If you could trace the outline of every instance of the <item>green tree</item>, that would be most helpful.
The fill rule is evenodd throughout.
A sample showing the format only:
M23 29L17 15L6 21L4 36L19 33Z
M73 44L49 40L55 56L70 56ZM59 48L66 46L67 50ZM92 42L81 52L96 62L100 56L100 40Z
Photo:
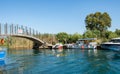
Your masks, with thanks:
M109 37L112 32L113 31L106 31L105 34L105 38L109 39L111 37Z
M78 33L74 33L72 36L72 42L74 42L75 43L78 39L83 38L81 37L83 36Z
M69 35L65 32L61 32L57 34L56 37L59 42L66 43L68 41L69 37Z
M114 32L110 31L106 31L105 34L105 38L109 39L114 38L119 36Z
M105 13L97 12L94 14L93 13L88 15L87 15L85 19L86 27L87 30L97 30L101 32L101 36L103 36L103 32L105 32L110 26L111 28L111 19L108 13L104 12Z
M119 36L120 36L120 29L116 29L115 33Z
M114 32L112 32L111 34L110 32L109 39L118 37L118 35Z
M94 38L98 36L93 32L94 31L88 30L83 34L83 38Z
M70 34L69 35L68 43L72 43L73 41L72 35L73 36L74 35Z

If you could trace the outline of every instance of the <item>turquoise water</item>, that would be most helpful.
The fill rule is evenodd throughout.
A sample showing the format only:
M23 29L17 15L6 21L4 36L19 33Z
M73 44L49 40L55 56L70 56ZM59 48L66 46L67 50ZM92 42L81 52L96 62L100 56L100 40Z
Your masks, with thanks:
M38 50L34 50L30 49L30 50L25 49L19 50L8 49L4 48L6 51L6 56L4 59L0 60L0 74L94 74L120 74L120 52L118 52L107 50L91 50L77 49L73 49L55 50L44 49Z

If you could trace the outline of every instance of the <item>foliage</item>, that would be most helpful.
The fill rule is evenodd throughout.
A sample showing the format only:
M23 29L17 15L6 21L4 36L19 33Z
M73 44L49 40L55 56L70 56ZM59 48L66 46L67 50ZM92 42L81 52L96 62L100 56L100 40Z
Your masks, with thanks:
M57 42L56 35L55 34L51 34L47 33L41 34L40 33L34 37L37 37L42 40L46 42L51 44L55 44Z
M83 34L83 38L96 38L97 37L97 33L96 35L97 31L93 32L95 31L88 30Z
M69 37L69 35L65 32L61 32L57 34L56 37L59 42L66 43L68 41Z
M102 38L102 42L106 42L113 38L115 38L119 36L114 32L110 31L106 31L104 35L104 38Z
M69 38L67 42L69 43L73 43L73 39L72 36L74 35L70 34L69 33Z
M109 37L112 32L113 31L106 31L105 34L105 38L108 39L109 39Z
M109 39L118 37L117 33L115 32L110 31L106 31L105 36L105 38Z
M119 36L120 36L120 29L116 29L115 33Z
M110 32L109 39L118 37L118 35L114 32L112 32L111 34Z
M105 13L97 12L94 14L93 13L88 15L87 15L85 19L86 27L87 30L97 30L101 32L101 36L102 36L104 31L106 31L110 26L111 28L111 19L108 13L104 12Z
M71 37L72 42L74 42L75 43L78 39L83 38L81 37L83 36L78 33L74 33Z

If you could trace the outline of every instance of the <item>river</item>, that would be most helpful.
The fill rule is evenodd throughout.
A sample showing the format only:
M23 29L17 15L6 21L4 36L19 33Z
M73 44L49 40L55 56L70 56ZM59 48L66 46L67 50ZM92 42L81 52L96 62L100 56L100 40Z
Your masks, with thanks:
M96 50L88 49L90 50L80 49L61 49L57 50L51 49L42 49L38 50L28 49L15 49L1 48L4 49L6 51L6 55L4 59L0 59L0 74L94 74L120 74L120 52L113 51L109 50Z

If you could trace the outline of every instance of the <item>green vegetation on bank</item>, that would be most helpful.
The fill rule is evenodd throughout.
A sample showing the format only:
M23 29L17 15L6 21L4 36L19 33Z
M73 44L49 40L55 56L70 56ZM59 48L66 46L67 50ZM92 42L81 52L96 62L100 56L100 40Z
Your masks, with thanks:
M33 42L29 40L24 38L12 37L5 37L7 38L4 37L4 43L2 43L4 44L0 43L0 46L3 46L11 48L32 48L33 44ZM0 40L3 39L3 38L0 38Z

